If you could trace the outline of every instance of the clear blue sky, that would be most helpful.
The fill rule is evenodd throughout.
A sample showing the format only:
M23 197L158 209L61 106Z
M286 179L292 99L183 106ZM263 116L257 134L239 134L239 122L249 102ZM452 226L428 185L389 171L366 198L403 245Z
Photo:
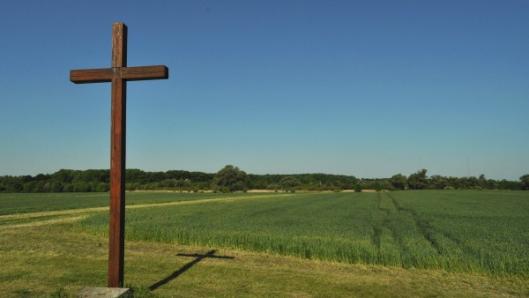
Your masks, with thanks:
M227 164L234 164L251 173L284 173L317 172L351 174L362 177L384 177L400 172L408 174L420 168L428 168L430 174L462 176L484 174L489 177L515 179L529 171L529 1L186 1L20 1L2 2L0 13L0 174L33 174L61 169L109 168L110 88L108 84L75 85L69 82L69 70L76 68L108 67L110 63L112 22L123 21L129 26L129 65L166 64L170 69L170 80L128 83L128 118L127 167L154 170L178 169L215 171Z

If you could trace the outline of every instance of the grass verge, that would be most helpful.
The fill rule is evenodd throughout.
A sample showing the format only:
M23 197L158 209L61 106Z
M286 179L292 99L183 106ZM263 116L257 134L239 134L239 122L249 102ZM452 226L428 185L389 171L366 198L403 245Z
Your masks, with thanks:
M367 265L355 265L318 261L233 250L217 249L211 256L224 256L229 258L205 257L197 261L198 256L216 248L140 241L128 241L126 248L126 284L135 288L140 296L152 297L241 296L318 297L322 296L351 297L380 296L407 297L429 296L458 297L529 296L529 283L527 279L516 277L493 277L485 275L461 273L450 273L440 270L425 270ZM107 239L93 234L81 233L70 223L0 230L0 260L2 267L0 274L0 288L3 297L29 297L74 296L80 288L88 286L104 286L106 278Z

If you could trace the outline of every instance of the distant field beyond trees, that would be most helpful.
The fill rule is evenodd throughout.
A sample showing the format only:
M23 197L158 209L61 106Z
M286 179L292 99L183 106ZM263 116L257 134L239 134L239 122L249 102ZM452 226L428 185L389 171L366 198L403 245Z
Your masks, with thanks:
M126 190L156 190L191 191L195 192L212 190L218 192L245 191L249 189L266 189L274 191L282 191L293 192L297 190L310 190L314 191L329 190L337 191L346 190L360 191L364 189L386 190L429 189L490 189L529 190L529 175L522 176L519 181L487 179L483 174L478 177L449 177L437 175L428 176L426 168L407 176L398 173L389 178L358 178L354 176L316 173L308 174L293 174L289 175L271 174L260 175L248 174L234 166L228 165L216 173L209 173L178 170L173 170L162 172L148 172L137 169L127 169L126 174ZM33 176L0 176L0 192L106 192L109 188L109 171L96 169L90 170L73 170L63 169L51 174L40 174Z

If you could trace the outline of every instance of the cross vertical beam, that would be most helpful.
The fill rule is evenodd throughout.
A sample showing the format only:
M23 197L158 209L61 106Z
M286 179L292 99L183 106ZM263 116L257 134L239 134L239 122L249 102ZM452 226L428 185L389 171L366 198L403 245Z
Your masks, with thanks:
M75 84L112 82L111 93L111 147L110 170L110 203L109 236L108 283L108 287L122 287L124 278L124 244L125 212L125 170L126 142L126 89L127 81L163 79L168 79L168 68L163 65L127 67L127 26L119 22L112 25L112 59L111 68L85 69L70 70L70 80Z
M121 67L126 67L126 59L127 27L122 23L114 23L112 29L112 76L111 99L111 149L110 182L110 207L109 230L108 287L122 287L124 276L124 236L125 220L125 167L126 145L126 81L121 78Z

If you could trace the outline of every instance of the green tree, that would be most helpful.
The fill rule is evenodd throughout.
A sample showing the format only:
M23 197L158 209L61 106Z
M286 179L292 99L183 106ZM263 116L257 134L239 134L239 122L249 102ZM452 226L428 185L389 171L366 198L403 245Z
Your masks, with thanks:
M276 192L281 188L279 184L273 183L269 184L266 187L266 189L270 190L274 190Z
M91 186L90 184L83 181L79 181L81 182L76 182L73 184L73 188L75 192L89 192L93 190L91 190Z
M280 184L282 190L288 192L295 192L296 188L301 184L299 180L294 177L290 176L286 176L281 179Z
M191 181L190 181L187 179L180 179L176 180L176 188L177 186L179 190L181 193L183 189L189 189L191 185Z
M73 192L74 190L74 188L72 184L70 183L66 184L65 183L63 191L66 192Z
M107 183L100 182L99 184L98 182L95 188L95 191L98 192L105 192L109 191L109 184Z
M429 182L429 188L440 189L444 189L449 185L447 180L446 177L445 177L438 175L434 175L430 177Z
M529 174L527 174L520 177L520 180L522 189L527 190L529 190Z
M390 182L394 189L402 190L406 189L407 185L407 180L406 176L403 175L399 173L399 174L394 175L390 178Z
M62 192L64 187L62 183L60 182L52 182L51 184L50 182L49 191L52 192Z
M175 179L165 179L160 182L160 186L166 188L173 188L177 186L177 180Z
M74 178L74 171L72 170L62 169L51 175L51 177L52 179L58 182L65 183L71 183Z
M427 178L427 174L426 176L427 171L426 169L422 169L411 175L408 178L408 184L411 189L423 189L427 187L428 183Z
M237 167L231 165L227 165L222 169L215 174L212 185L215 191L226 192L243 191L247 191L247 174L241 170Z

